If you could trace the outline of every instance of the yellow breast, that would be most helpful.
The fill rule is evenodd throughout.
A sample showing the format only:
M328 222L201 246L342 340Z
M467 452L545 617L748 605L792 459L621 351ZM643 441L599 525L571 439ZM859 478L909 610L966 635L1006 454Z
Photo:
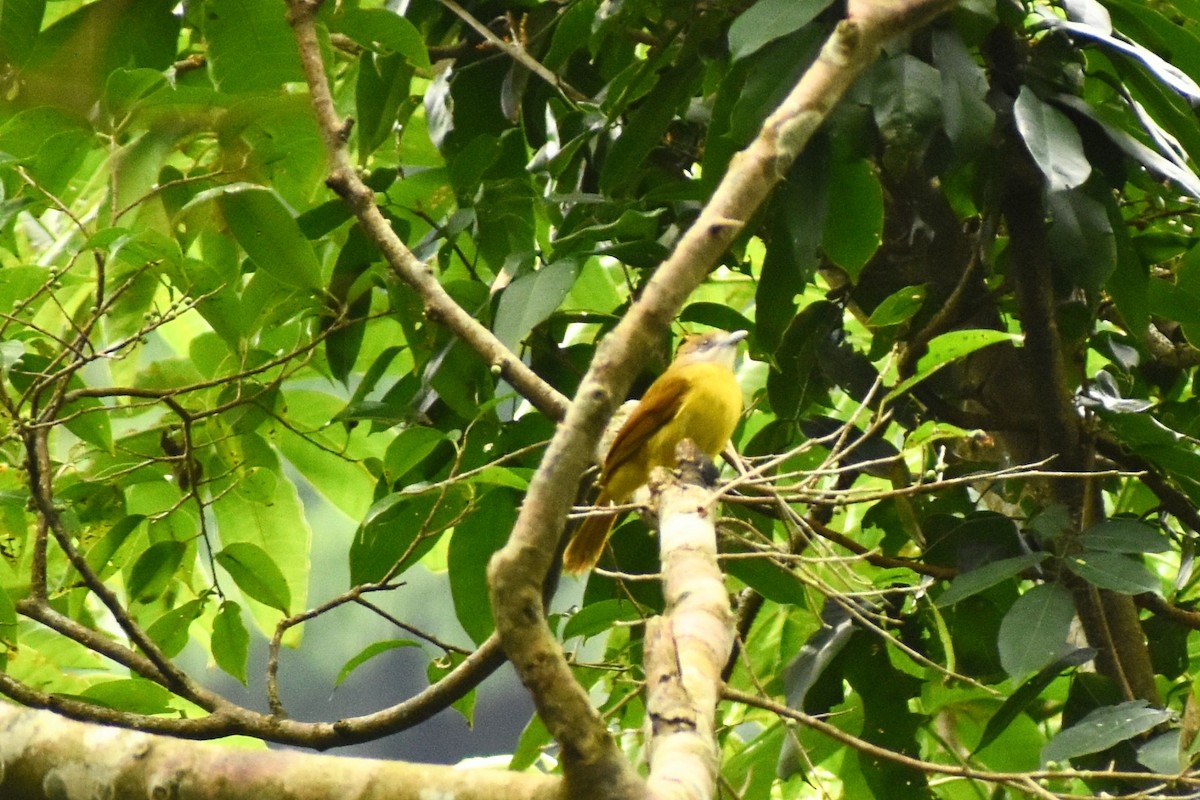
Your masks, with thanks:
M607 487L613 498L623 502L640 486L646 483L654 467L673 467L675 463L675 448L686 437L711 456L717 456L728 442L740 417L743 405L741 389L733 372L722 364L694 363L675 367L671 372L688 382L677 413L648 438L638 454L609 477Z

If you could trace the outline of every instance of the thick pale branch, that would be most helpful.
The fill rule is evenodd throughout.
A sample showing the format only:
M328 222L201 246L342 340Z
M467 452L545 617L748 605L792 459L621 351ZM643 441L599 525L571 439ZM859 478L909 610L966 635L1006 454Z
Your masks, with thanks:
M649 796L657 799L702 800L715 796L719 761L715 737L715 711L722 684L721 671L733 649L734 619L717 556L711 493L696 485L672 482L662 491L660 505L660 537L666 606L664 617L652 621L646 638L647 709L651 722ZM686 464L695 464L697 454L693 445Z
M262 800L323 800L334 797L352 797L362 800L412 800L433 797L453 797L459 800L548 800L559 797L560 780L546 775L495 770L471 770L435 765L326 756L279 751L256 751L189 742L69 721L50 713L0 704L0 797L45 800L64 797L165 797L201 800L241 800L250 796Z
M689 295L716 265L732 241L790 167L820 124L857 76L874 61L885 39L904 33L954 4L948 0L920 0L863 6L836 28L817 60L763 126L755 140L734 159L709 202L608 338L603 342L533 480L510 542L493 557L490 573L493 606L505 650L532 695L542 719L563 748L566 775L598 758L623 760L609 739L601 719L592 711L585 692L571 680L569 668L544 619L540 588L551 565L581 474L587 468L604 425L628 390L639 364L639 358L667 329Z

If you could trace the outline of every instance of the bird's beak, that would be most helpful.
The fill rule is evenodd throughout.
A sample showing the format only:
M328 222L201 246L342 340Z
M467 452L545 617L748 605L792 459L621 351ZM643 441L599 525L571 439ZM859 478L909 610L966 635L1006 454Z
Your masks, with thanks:
M738 330L728 334L724 344L734 346L748 337L748 330Z

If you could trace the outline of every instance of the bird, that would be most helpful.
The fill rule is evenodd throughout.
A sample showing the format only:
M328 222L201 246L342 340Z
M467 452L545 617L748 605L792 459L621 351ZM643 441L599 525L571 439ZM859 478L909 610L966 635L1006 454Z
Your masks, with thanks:
M598 483L601 490L595 504L599 507L624 503L648 480L654 467L675 467L675 447L684 439L691 439L702 451L715 458L729 441L743 410L743 395L734 370L738 345L748 334L744 329L730 333L718 330L686 337L668 369L654 381L618 431L605 458ZM587 516L572 538L563 554L564 571L577 575L596 566L619 512Z

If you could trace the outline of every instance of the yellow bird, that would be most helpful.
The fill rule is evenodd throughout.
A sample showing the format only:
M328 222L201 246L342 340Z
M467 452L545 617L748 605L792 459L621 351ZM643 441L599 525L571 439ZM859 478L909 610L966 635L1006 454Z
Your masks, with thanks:
M714 458L729 440L742 412L743 398L734 371L738 343L748 335L741 330L731 333L716 331L687 337L678 350L672 364L649 388L617 434L605 459L599 481L600 491L596 506L625 503L639 487L647 483L651 471L657 466L674 467L676 446L684 439L691 439L699 448ZM592 515L585 519L564 552L563 567L568 573L578 573L593 568L599 559L618 513Z

